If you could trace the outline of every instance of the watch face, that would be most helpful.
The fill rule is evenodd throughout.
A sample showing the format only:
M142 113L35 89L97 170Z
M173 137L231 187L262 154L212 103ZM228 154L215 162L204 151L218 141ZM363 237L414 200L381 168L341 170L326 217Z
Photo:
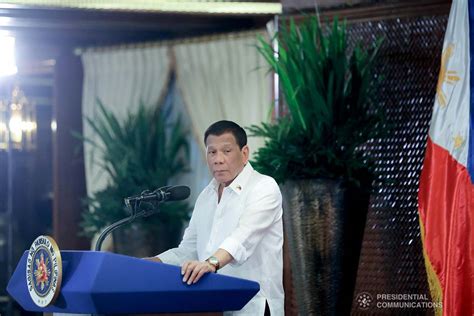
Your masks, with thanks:
M212 265L218 269L219 265L219 262L217 258L215 257L210 257L207 261Z

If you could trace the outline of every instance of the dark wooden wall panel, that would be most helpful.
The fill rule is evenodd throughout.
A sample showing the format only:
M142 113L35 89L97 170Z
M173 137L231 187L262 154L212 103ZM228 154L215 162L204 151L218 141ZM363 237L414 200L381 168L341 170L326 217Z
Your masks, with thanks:
M89 249L89 242L84 238L79 238L78 234L80 230L79 224L82 210L81 199L86 196L86 192L83 155L81 149L81 142L72 135L72 131L82 132L82 114L81 110L83 73L80 58L66 51L56 60L55 71L54 108L54 114L57 125L57 130L53 137L54 141L53 150L53 190L54 194L53 213L53 227L54 237L61 249Z

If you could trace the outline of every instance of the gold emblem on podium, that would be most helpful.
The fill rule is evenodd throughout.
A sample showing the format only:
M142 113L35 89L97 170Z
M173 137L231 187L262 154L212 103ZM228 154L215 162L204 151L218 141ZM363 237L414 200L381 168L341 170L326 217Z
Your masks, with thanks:
M40 236L33 241L28 253L26 268L26 279L28 291L34 303L42 308L53 304L59 295L62 278L62 261L59 249L53 238L48 236Z

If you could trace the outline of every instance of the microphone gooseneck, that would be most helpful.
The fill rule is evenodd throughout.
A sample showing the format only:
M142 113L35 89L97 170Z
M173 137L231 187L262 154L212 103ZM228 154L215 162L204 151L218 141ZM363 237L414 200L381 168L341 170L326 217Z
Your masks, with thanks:
M179 201L188 198L190 194L190 188L186 186L167 186L156 189L154 192L145 191L141 194L125 198L124 201L127 208L131 211L131 215L116 222L106 227L98 237L95 247L95 251L100 251L103 243L107 235L117 228L133 221L137 218L151 215L157 212L157 208L153 210L143 210L137 213L137 209L141 202L152 202Z

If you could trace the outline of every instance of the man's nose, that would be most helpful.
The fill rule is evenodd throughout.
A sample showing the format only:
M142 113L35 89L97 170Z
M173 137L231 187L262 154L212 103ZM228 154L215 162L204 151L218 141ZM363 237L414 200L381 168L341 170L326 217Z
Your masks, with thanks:
M214 162L215 164L219 164L224 162L224 157L223 153L219 152L217 152L215 156Z

